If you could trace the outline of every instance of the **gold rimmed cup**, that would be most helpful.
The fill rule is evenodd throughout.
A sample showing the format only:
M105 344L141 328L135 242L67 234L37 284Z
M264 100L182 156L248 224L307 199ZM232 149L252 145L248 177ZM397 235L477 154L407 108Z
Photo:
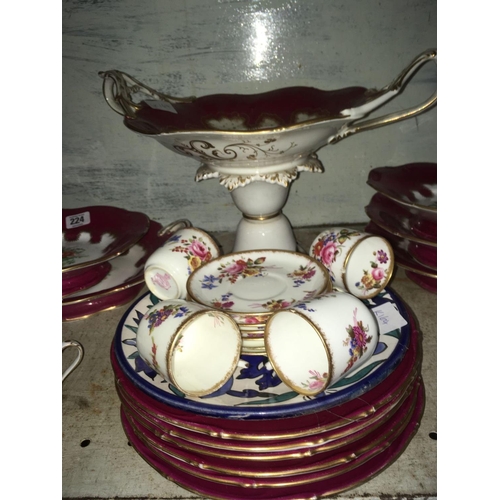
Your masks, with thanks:
M213 393L226 383L233 374L240 361L242 339L238 326L229 315L198 304L179 299L161 301L150 308L140 321L137 331L137 349L142 359L155 371L185 394L195 396L204 396Z
M364 302L351 294L340 292L330 292L277 312L270 318L266 326L264 337L266 349L270 364L283 382L297 393L307 396L314 396L320 394L329 386L337 382L370 359L378 343L379 333L378 323L374 315Z
M333 227L322 232L314 239L310 247L309 254L327 267L334 286L361 299L370 299L379 294L388 284L391 280L395 265L394 252L390 243L383 237L345 227Z

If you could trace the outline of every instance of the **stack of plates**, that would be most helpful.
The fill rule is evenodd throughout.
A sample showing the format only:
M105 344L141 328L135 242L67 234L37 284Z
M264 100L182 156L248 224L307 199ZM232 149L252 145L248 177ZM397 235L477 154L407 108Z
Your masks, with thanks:
M144 282L143 267L148 256L168 239L171 234L162 234L162 226L148 218L145 214L108 206L95 206L62 210L62 321L82 319L96 313L123 305L134 299L142 290Z
M387 238L393 247L397 264L404 269L408 277L423 288L434 293L437 293L437 163L413 163L395 167L381 167L373 169L369 175L367 183L377 191L365 209L370 221L365 231Z
M357 370L316 397L304 397L286 387L270 369L265 355L242 355L248 366L237 371L224 387L208 397L199 398L184 395L149 368L138 355L135 340L138 325L147 310L159 300L148 292L130 307L118 326L111 348L111 360L121 407L121 421L129 442L143 459L166 478L202 496L223 499L260 498L311 498L345 491L365 482L396 460L417 431L424 407L424 389L420 375L421 349L414 320L397 296L387 288L378 296L366 302L376 316L392 317L389 328L383 329L374 355Z

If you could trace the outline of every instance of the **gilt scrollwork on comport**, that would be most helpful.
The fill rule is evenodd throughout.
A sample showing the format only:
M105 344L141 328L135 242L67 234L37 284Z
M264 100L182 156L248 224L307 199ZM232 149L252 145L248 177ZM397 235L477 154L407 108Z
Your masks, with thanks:
M213 160L250 160L250 161L277 155L282 155L286 153L291 149L298 145L292 141L287 149L277 149L274 143L277 139L269 138L264 141L264 146L260 143L253 144L248 141L243 141L225 146L222 150L218 149L207 141L197 140L193 140L186 144L182 143L173 146L177 151L185 155Z

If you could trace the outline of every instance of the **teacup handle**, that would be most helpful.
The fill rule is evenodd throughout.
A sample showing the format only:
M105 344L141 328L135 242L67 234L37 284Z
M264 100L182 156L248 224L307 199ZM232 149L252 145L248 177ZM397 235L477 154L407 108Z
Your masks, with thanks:
M62 376L62 383L68 377L70 373L74 371L78 365L82 362L84 355L84 351L83 347L79 342L74 340L68 341L62 341L62 352L68 348L72 347L76 347L78 351L77 357L75 359L71 364L65 371Z
M188 228L192 227L192 223L187 219L179 219L161 228L158 232L158 236L162 236L166 234L167 233L174 233L179 230L184 228Z
M422 113L433 106L437 101L437 90L426 101L416 106L400 111L384 115L379 117L358 122L354 121L346 124L329 140L329 144L333 144L355 133L373 129L413 117ZM382 99L381 104L391 99L400 93L408 81L421 66L427 62L433 60L437 62L437 50L429 50L416 57L400 74L393 82L385 87L380 91Z

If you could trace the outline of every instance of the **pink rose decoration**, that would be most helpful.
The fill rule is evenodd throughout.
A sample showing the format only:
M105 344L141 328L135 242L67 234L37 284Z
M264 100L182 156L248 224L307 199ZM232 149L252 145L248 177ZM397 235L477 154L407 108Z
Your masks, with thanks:
M311 382L310 381L309 387L311 390L315 390L323 388L324 382L320 380L316 380Z
M311 373L311 379L313 380L309 380L309 388L310 390L314 390L321 389L325 385L326 379L327 374L321 375L318 371L314 370L309 370L310 375Z
M207 247L200 242L196 240L191 243L191 244L188 248L188 249L194 256L198 256L201 260L204 260L208 252L208 251Z
M385 275L384 270L381 268L377 268L379 267L372 269L372 277L377 281L379 281L383 279Z
M249 324L256 324L260 322L259 318L255 317L245 317L244 322L244 323Z
M311 279L316 274L316 270L313 268L308 271L308 272L303 275L304 279Z
M229 274L240 274L245 270L247 266L246 262L242 260L239 260L234 263L228 267L227 267L225 271Z
M223 302L214 300L212 303L213 307L217 308L218 309L231 309L234 304L234 302L230 301Z
M321 260L323 264L327 266L331 265L331 263L335 261L335 255L337 251L337 247L335 243L331 241L330 240L322 249L320 255Z

